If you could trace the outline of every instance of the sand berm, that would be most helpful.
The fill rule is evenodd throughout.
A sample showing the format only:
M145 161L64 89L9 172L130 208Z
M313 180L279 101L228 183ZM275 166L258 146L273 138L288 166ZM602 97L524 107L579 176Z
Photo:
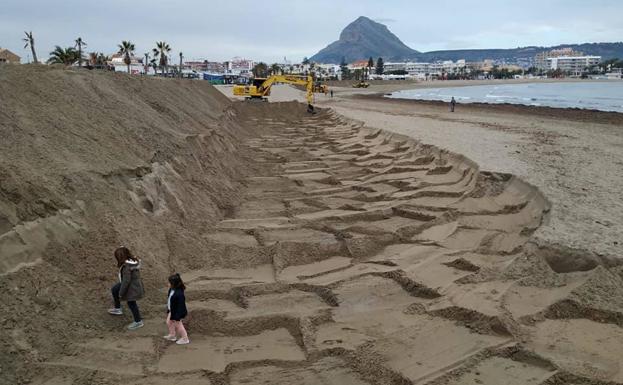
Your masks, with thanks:
M0 384L74 385L81 384L283 384L623 384L623 270L614 263L584 261L582 254L530 243L531 236L547 218L552 206L539 190L512 175L488 172L463 156L353 121L325 108L310 116L301 103L234 103L205 82L133 77L121 74L31 66L1 66L0 71L0 354ZM123 244L142 258L147 297L140 302L146 326L132 333L125 329L130 317L109 317L109 289L117 277L112 251ZM180 346L163 341L166 276L177 270L188 283L190 345Z

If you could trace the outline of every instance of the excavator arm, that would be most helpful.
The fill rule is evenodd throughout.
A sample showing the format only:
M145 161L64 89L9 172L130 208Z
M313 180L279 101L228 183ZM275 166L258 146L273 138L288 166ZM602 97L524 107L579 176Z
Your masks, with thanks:
M273 84L278 83L282 83L298 85L302 85L306 87L306 98L309 106L312 106L314 102L313 81L312 76L288 75L272 75L266 79L258 86L235 86L233 91L234 95L245 96L248 98L264 98L270 95L270 91Z
M313 88L313 80L312 76L283 75L273 75L266 79L259 88L258 91L262 93L262 96L267 96L270 92L271 86L275 83L284 83L298 85L302 85L306 86L306 95L307 101L309 105L313 105L314 101Z

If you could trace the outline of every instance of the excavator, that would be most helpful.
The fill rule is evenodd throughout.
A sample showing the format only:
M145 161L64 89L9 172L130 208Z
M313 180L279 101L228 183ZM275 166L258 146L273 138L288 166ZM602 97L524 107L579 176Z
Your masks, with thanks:
M244 85L235 85L233 89L233 94L236 96L245 96L247 100L265 100L270 95L272 85L276 83L282 83L305 86L306 90L306 96L308 104L308 112L313 113L314 109L313 105L314 101L315 84L312 76L290 75L273 75L267 78L254 78L252 84Z

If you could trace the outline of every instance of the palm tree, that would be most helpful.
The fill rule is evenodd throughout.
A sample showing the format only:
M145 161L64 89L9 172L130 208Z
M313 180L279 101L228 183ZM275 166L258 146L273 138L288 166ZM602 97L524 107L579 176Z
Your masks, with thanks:
M281 72L281 68L277 63L273 63L270 67L270 72L272 75L276 75L280 73Z
M183 58L183 54L181 51L179 54L180 61L179 64L179 77L182 78L182 68Z
M118 53L124 56L123 62L127 65L128 74L131 74L130 70L131 58L133 54L135 49L135 45L132 42L128 41L122 41L122 43L118 45L119 50Z
M157 66L158 66L157 62L155 58L152 58L149 63L152 67L154 69L154 73L157 74Z
M159 58L159 65L161 69L163 76L166 69L168 73L167 67L168 63L168 57L167 55L171 50L170 46L166 42L162 41L160 42L156 42L156 47L152 50L154 58Z
M149 66L150 53L149 52L145 52L147 53L144 53L144 67L145 75L147 75Z
M63 64L69 66L76 62L78 59L78 52L72 47L68 47L64 49L59 46L55 46L55 49L50 53L50 57L47 62L49 64Z
M25 48L31 47L30 48L33 56L33 60L34 64L38 64L38 61L37 56L35 50L35 44L34 37L32 31L30 32L25 32L26 36L26 38L21 39L26 43L24 47Z
M75 48L79 49L78 50L78 59L79 67L82 67L82 59L83 61L82 52L82 47L86 47L87 45L80 36L75 41Z

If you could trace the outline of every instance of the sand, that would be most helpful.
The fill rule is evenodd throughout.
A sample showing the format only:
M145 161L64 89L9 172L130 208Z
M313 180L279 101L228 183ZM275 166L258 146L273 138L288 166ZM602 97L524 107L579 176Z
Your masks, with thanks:
M7 223L0 240L22 238L21 249L2 243L0 287L7 316L3 320L0 380L13 384L227 384L623 384L623 369L619 358L623 352L623 269L551 245L543 234L557 204L538 187L517 176L488 169L466 156L347 117L350 100L319 101L336 105L310 116L301 103L232 103L206 83L24 67L0 73L0 95L18 94L13 99L1 98L0 128L11 135L12 147L3 140L0 166L12 172L12 189L2 184L2 211ZM140 302L147 326L133 333L124 329L130 318L107 316L108 288L116 279L110 252L123 242L143 257L147 297ZM179 270L187 283L189 345L180 346L164 341L165 276ZM50 195L58 207L42 213L36 204ZM18 92L25 76L33 82ZM53 78L56 93L46 93Z

